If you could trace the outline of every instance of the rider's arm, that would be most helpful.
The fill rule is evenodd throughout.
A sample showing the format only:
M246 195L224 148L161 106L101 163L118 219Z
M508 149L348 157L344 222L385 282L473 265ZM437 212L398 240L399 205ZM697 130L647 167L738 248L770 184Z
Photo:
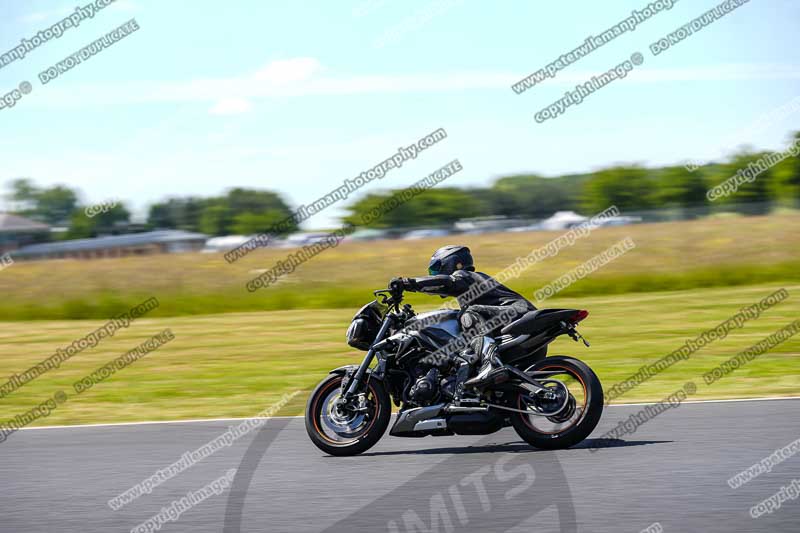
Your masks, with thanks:
M451 275L441 275L412 278L400 278L405 291L414 292L419 292L444 296L458 296L464 293L472 283L472 278L467 274L459 271Z

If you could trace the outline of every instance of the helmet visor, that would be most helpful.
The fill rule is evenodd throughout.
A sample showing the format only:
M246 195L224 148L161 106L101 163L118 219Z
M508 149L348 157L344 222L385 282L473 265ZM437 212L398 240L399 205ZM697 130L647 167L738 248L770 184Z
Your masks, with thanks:
M435 261L431 262L428 269L429 275L435 276L440 274L441 273L442 263L439 259Z

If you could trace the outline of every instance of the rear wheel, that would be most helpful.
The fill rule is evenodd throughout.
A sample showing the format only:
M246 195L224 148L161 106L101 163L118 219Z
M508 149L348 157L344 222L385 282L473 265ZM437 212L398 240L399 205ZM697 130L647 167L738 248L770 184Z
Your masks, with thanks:
M345 405L341 398L342 375L331 375L321 382L312 393L307 404L305 422L308 435L317 447L328 454L339 456L355 455L365 451L377 443L387 429L391 415L391 408L389 396L381 382L375 379L369 379L364 393L358 397L357 405Z
M592 369L584 363L574 358L558 356L545 359L529 367L526 371L546 371L556 373L543 380L546 387L552 389L549 400L534 396L522 389L514 402L514 408L528 411L553 412L553 416L530 415L515 412L511 417L511 423L521 438L533 446L544 449L558 449L567 448L584 440L596 427L602 414L603 406L603 393L601 383ZM558 381L547 382L551 379Z

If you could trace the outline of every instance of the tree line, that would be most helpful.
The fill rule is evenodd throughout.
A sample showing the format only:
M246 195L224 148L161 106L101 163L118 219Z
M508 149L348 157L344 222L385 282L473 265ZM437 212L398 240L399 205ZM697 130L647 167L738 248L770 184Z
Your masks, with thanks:
M369 224L372 228L395 228L448 225L461 219L484 216L501 216L530 219L545 218L560 210L571 210L588 215L599 212L614 204L624 212L669 208L687 208L708 207L711 203L706 196L708 189L723 182L769 153L743 149L722 162L714 162L695 168L678 165L651 169L640 165L618 165L585 174L548 177L531 174L503 177L488 187L465 188L447 187L432 189ZM229 189L224 195L204 198L191 196L169 198L149 206L146 222L131 223L131 212L124 202L94 216L88 215L77 191L66 186L38 187L29 179L17 179L9 183L7 198L14 213L64 229L53 238L74 239L161 229L177 229L217 236L234 234L245 235L267 232L277 223L289 217L293 210L277 192L240 188ZM736 209L735 205L793 204L800 201L800 158L791 156L759 174L753 181L742 184L736 193L716 201L714 205ZM387 190L367 194L347 207L345 222L359 223L364 215L399 191ZM790 146L800 148L800 131L790 138Z

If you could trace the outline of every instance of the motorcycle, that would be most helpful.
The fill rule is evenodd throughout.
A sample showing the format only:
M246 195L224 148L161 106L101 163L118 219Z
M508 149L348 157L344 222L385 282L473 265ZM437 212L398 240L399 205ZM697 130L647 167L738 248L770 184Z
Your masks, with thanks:
M367 352L360 365L348 365L330 371L329 376L317 385L308 400L305 415L306 430L313 443L324 452L337 456L356 455L369 449L383 436L391 420L391 403L400 408L390 432L392 436L411 437L490 434L510 425L529 445L544 449L563 449L581 442L594 430L602 415L603 395L601 383L592 369L580 360L565 356L547 357L548 345L562 334L590 345L577 331L577 325L588 316L588 311L572 309L536 309L506 324L493 324L471 337L462 331L458 311L443 309L417 315L409 304L402 305L403 291L397 288L374 291L375 300L364 306L355 316L347 332L348 344ZM478 386L465 386L471 368L484 357L494 358L495 366ZM498 329L500 334L489 338L484 333Z

